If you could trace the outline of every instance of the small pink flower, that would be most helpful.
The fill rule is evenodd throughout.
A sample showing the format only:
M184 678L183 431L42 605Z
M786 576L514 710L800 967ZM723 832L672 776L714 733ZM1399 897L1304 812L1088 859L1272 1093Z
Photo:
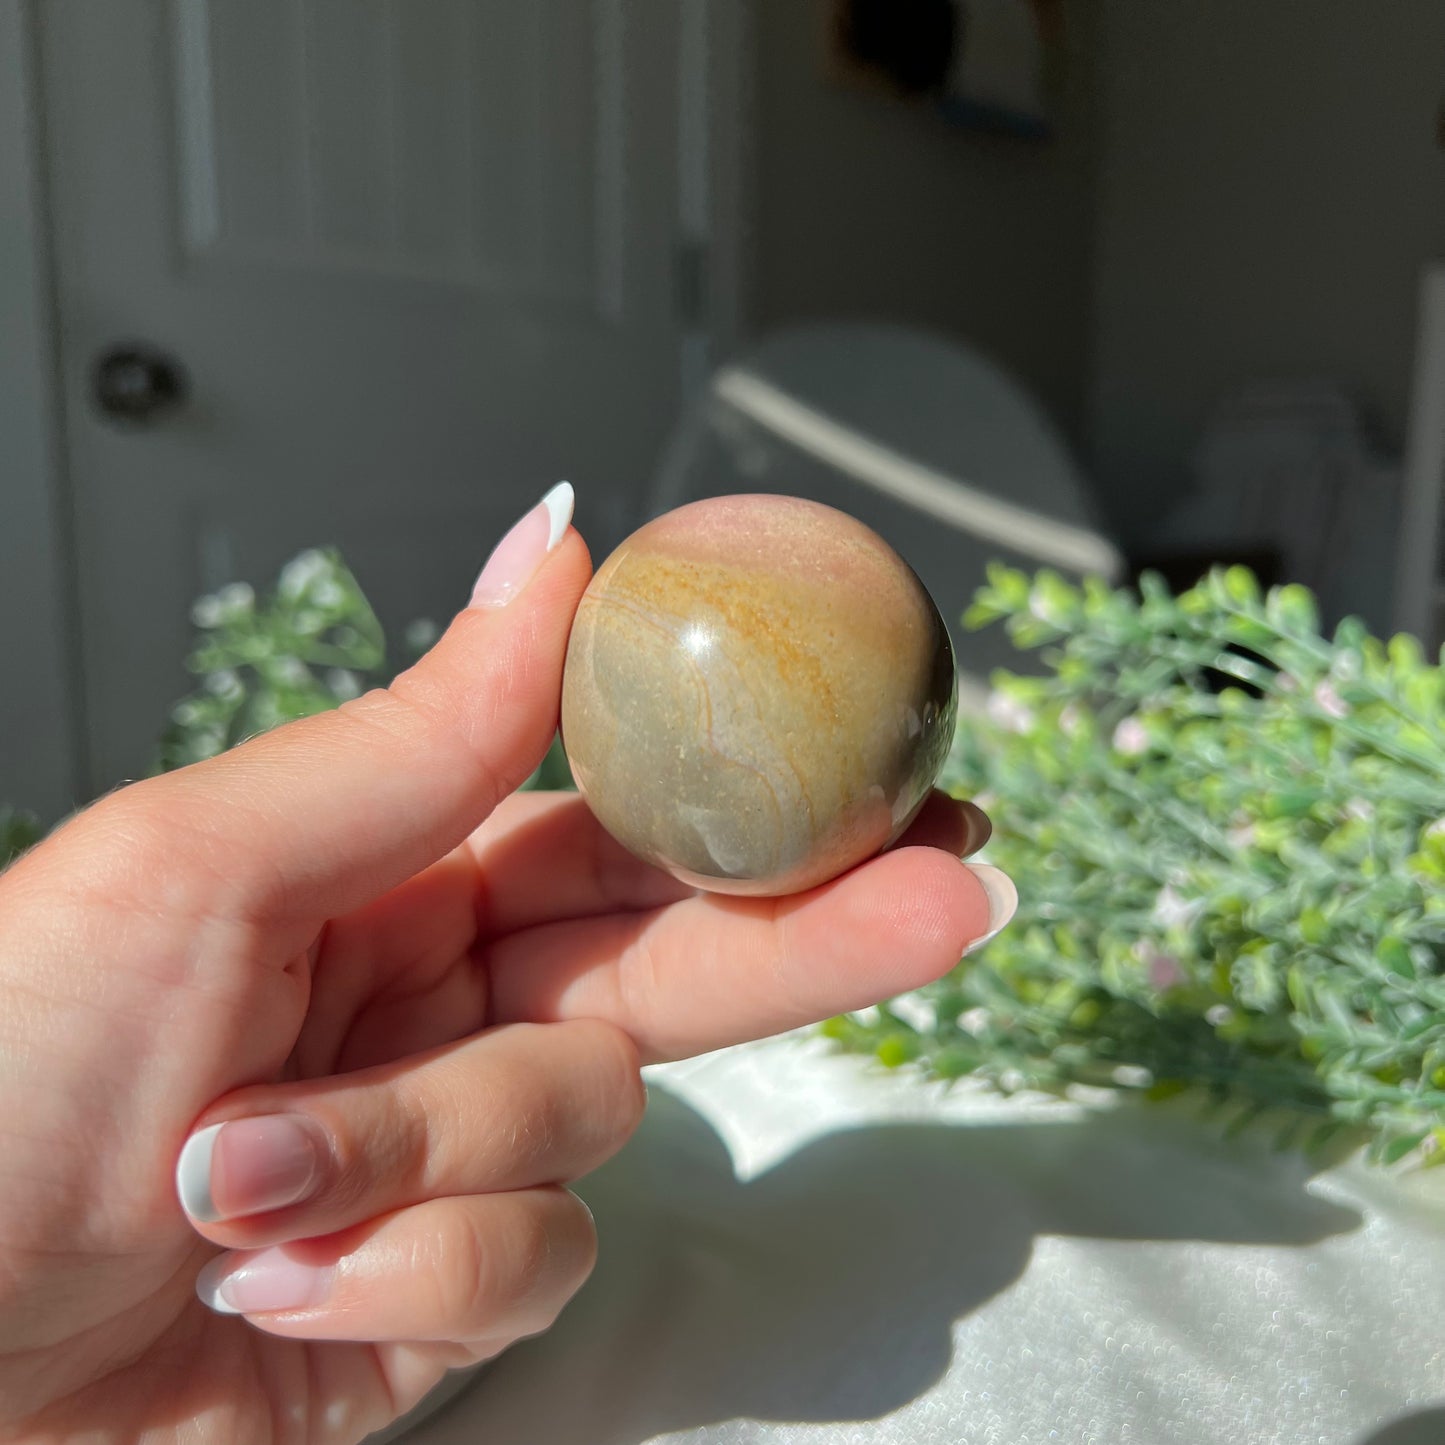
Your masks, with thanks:
M1186 977L1184 971L1177 958L1168 954L1150 952L1148 964L1148 975L1151 986L1157 991L1162 993L1183 983Z
M1114 749L1128 756L1137 756L1146 751L1149 744L1147 729L1136 716L1124 718L1117 726L1112 738Z
M1326 680L1319 683L1313 691L1313 699L1318 707L1327 714L1337 719L1345 717L1349 710L1347 705L1331 682Z

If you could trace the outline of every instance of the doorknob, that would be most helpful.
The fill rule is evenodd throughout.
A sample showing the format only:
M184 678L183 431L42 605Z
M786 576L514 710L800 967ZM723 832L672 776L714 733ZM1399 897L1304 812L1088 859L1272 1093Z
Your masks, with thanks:
M179 363L164 353L143 345L121 345L107 349L96 360L92 369L92 395L97 408L109 418L128 423L143 423L179 406L187 393L187 379Z

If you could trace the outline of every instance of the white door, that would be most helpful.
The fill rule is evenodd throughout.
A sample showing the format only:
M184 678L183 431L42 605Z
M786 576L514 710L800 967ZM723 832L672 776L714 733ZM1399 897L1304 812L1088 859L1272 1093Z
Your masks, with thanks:
M184 688L190 600L231 578L266 583L286 557L313 543L339 543L387 623L449 615L464 602L473 572L504 527L558 478L577 484L581 524L603 545L618 537L638 503L677 405L682 328L673 300L679 208L680 7L671 0L47 0L38 7L91 777L97 788L145 770L169 705ZM139 424L122 421L95 400L96 360L135 343L169 361L185 381L186 401Z

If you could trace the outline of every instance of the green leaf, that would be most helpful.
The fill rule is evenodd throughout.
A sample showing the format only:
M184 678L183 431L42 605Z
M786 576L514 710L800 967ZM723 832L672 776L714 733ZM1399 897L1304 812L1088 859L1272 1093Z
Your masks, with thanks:
M1420 670L1424 665L1423 651L1417 638L1407 634L1396 634L1390 638L1387 644L1387 652L1390 664L1400 674L1409 674Z
M1235 565L1225 570L1223 574L1223 591L1230 601L1242 607L1251 608L1258 607L1260 600L1260 589L1258 581L1251 570L1243 566Z
M875 1053L878 1061L888 1068L897 1068L912 1062L918 1058L923 1048L915 1032L897 1031L886 1036L877 1043Z
M1286 634L1309 635L1318 633L1319 620L1315 601L1309 590L1295 583L1271 589L1266 599L1265 608L1267 619Z
M282 569L271 595L259 601L250 585L236 583L198 601L192 614L201 632L189 662L198 679L198 689L176 706L159 745L157 767L167 771L210 756L277 725L333 708L372 685L387 681L385 634L358 584L335 549L319 548L301 553Z
M1020 610L1028 605L1030 590L1030 581L1025 573L1000 563L991 563L986 570L988 585L1003 611L1010 613Z
M1380 1160L1386 1165L1394 1164L1419 1147L1433 1131L1426 1129L1422 1129L1389 1139L1380 1150Z
M1320 790L1313 788L1284 789L1267 797L1263 802L1262 815L1268 818L1300 818L1319 805L1323 796Z
M1404 978L1413 980L1416 976L1416 972L1409 948L1404 940L1395 935L1386 935L1377 946L1376 955L1383 967L1389 972Z
M43 833L37 820L33 815L0 805L0 870L5 867L40 840Z

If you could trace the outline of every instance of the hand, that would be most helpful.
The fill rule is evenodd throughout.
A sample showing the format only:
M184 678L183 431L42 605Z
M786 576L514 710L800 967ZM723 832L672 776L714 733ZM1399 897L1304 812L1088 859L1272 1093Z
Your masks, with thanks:
M353 1442L406 1410L445 1373L546 1327L589 1271L595 1245L589 1214L564 1187L621 1146L644 1107L638 1061L676 1058L855 1009L940 975L1007 910L1008 881L958 860L987 834L981 813L935 797L902 847L805 896L753 902L694 894L620 850L574 796L512 795L541 759L555 728L569 622L590 574L587 552L554 495L509 533L482 574L475 599L426 658L387 690L269 734L205 764L123 788L71 821L0 880L0 1441Z

